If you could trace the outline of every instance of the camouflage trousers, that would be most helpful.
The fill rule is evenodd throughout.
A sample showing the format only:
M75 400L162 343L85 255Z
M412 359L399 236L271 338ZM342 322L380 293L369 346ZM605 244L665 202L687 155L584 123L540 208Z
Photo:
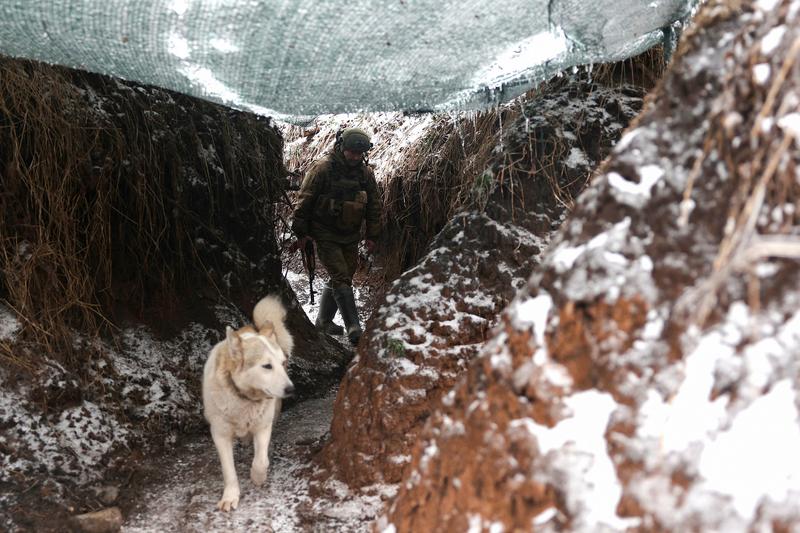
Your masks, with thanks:
M358 242L348 244L344 244L328 241L316 241L316 250L318 258L329 274L329 281L328 285L333 289L352 286L352 280L357 268L358 260Z

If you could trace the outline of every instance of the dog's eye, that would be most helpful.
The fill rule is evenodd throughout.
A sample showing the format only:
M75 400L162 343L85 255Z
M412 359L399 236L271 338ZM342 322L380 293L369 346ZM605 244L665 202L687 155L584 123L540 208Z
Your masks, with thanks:
M273 369L273 365L269 363L267 364L262 365L262 367L269 370Z

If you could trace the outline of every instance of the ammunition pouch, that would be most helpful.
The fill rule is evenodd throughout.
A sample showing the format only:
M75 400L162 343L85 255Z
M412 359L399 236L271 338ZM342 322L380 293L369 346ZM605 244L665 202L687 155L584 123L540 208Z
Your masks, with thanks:
M318 204L317 213L321 221L327 226L340 231L349 232L357 231L360 227L365 217L367 201L367 192L362 190L356 192L352 200L344 200L329 196L321 196Z
M367 195L366 191L358 191L353 201L346 201L342 203L341 223L347 228L360 228L361 224L364 219L365 215L367 200Z

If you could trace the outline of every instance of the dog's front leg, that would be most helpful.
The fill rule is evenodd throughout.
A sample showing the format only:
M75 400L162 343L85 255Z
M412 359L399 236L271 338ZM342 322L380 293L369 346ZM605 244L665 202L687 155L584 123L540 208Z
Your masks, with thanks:
M225 511L229 511L237 508L240 494L239 484L234 464L233 453L233 437L230 433L212 430L212 437L218 452L222 469L224 484L224 489L222 497L217 505L220 510Z
M262 485L266 480L269 463L268 453L272 430L272 424L270 424L254 434L253 438L254 448L254 457L251 469L251 480L257 486Z

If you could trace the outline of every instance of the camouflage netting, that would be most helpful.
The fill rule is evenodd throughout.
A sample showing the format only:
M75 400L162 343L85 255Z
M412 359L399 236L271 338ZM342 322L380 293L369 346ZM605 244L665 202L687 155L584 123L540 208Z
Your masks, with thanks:
M351 111L475 108L509 99L559 71L574 65L617 60L634 55L674 35L672 24L688 16L695 0L614 1L540 0L426 0L422 1L358 0L345 4L305 0L295 2L218 0L87 0L82 2L33 0L0 4L0 54L44 61L134 80L268 114L305 115Z

